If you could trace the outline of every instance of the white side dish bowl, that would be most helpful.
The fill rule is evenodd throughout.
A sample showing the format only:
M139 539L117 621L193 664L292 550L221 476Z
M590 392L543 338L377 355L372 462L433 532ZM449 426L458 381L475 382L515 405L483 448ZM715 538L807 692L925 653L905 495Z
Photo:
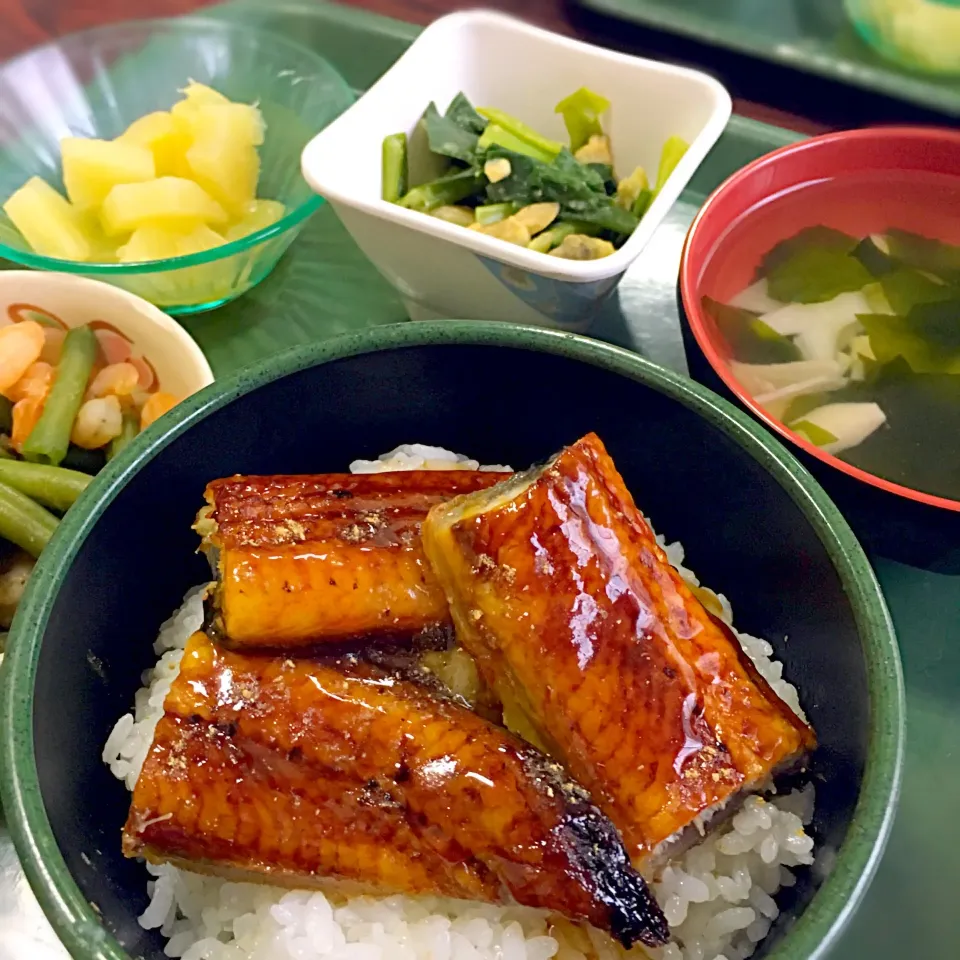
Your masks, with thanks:
M700 72L618 53L556 35L493 12L475 11L453 14L436 21L358 102L308 143L302 155L302 170L309 184L330 203L364 253L401 294L412 319L447 317L501 320L583 330L641 251L721 134L731 114L731 100L723 85ZM688 150L625 244L611 256L591 261L570 261L532 251L381 200L381 144L385 136L403 131L410 134L430 100L442 111L460 90L477 106L496 107L515 115L545 135L567 141L562 119L554 110L556 102L583 85L612 101L603 123L613 145L619 173L641 166L655 172L663 143L673 134L688 141Z

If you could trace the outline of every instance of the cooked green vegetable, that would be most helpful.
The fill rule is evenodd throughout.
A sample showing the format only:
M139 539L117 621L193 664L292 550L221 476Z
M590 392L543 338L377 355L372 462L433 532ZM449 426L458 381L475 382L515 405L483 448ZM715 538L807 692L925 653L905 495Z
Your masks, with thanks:
M0 482L0 537L15 544L37 558L55 531L58 524L57 518L29 497L4 483Z
M122 431L117 437L112 440L107 451L107 461L114 459L140 432L138 419L135 416L125 413L122 422Z
M477 206L474 211L476 223L483 225L490 225L498 222L512 215L517 208L513 203L501 203Z
M448 116L440 115L434 103L430 103L423 117L429 148L434 153L470 164L474 162L478 147L478 134L469 129L465 129Z
M11 459L0 461L0 482L14 488L42 504L61 512L66 511L76 500L93 478L90 475L58 467Z
M907 315L915 306L950 301L955 301L957 317L960 318L960 289L949 285L931 275L909 267L899 266L880 277L879 284L887 302L895 314Z
M677 136L672 136L667 139L662 149L658 169L658 173L654 193L659 193L689 148L689 144L683 139Z
M767 280L769 295L777 301L799 303L816 303L831 300L843 293L857 291L872 282L874 278L859 259L853 255L857 245L857 240L840 232L821 227L815 227L804 231L776 246L764 259L761 270Z
M800 352L790 339L777 333L751 312L725 304L708 297L702 297L703 310L713 319L720 334L730 346L734 359L744 363L762 364L788 362L802 359Z
M884 235L884 240L890 257L899 263L932 273L950 283L960 283L960 246L949 244L934 238L930 238L899 229L888 229Z
M475 221L474 210L469 207L457 205L442 206L430 211L429 215L453 224L466 227L472 225Z
M640 169L626 187L615 178L612 147L600 124L600 116L609 106L609 101L583 88L557 105L571 134L571 148L542 135L516 117L496 108L476 109L461 92L442 115L434 103L429 104L407 143L406 157L411 187L400 196L401 142L388 137L384 143L383 196L403 206L546 254L560 248L556 255L607 255L636 229L654 194ZM665 143L660 169L666 179L687 147L678 137ZM529 221L507 222L521 209L556 204L556 217L529 216ZM433 160L433 174L420 177L416 171L428 165L419 158L424 152ZM567 238L580 236L604 241L562 245ZM555 231L536 243L536 235L547 230ZM577 223L573 232L562 224Z
M517 154L521 154L537 160L545 164L549 164L557 154L547 151L517 136L512 132L491 122L477 142L477 149L488 155L491 148L498 147L504 148Z
M792 423L788 424L791 429L807 438L810 442L819 447L825 446L829 444L837 442L837 437L827 430L808 420L799 420Z
M597 232L597 228L590 224L572 221L565 221L557 223L540 233L528 244L528 248L543 253L547 253L561 244L566 237L576 234L589 236L593 233Z
M605 190L603 179L595 170L578 163L565 147L551 164L545 164L532 158L494 147L487 155L510 159L512 171L510 176L487 187L487 197L496 202L510 202L523 206L534 203L555 202L560 204L562 218L586 221L620 235L630 235L640 221L631 213L616 206Z
M882 364L891 362L900 355L915 373L960 374L960 300L935 303L921 303L913 307L906 316L880 314L860 315L858 319L869 335L871 348L878 362Z
M456 204L475 193L485 180L482 174L473 169L461 169L432 181L413 188L399 200L399 205L422 212L430 212L438 207Z
M479 108L477 112L490 122L485 133L489 132L491 126L496 126L515 138L528 144L546 157L546 162L561 151L564 145L559 142L544 137L518 119L503 111L493 108Z
M452 100L444 116L462 128L478 135L482 133L488 124L486 119L478 113L464 94L460 92Z
M9 435L12 428L12 402L4 396L0 395L0 433Z
M396 202L407 192L408 172L407 145L407 134L399 133L385 137L382 146L382 198L389 202Z
M67 453L72 428L83 399L98 348L95 332L87 325L72 328L67 332L51 389L39 420L23 444L22 453L26 460L54 465L59 465Z
M13 454L7 448L0 444L0 460L12 459L10 460L16 459Z
M604 134L599 118L610 108L610 101L585 87L581 88L558 103L554 112L561 114L570 138L570 149L575 152L587 143L592 136L598 136Z

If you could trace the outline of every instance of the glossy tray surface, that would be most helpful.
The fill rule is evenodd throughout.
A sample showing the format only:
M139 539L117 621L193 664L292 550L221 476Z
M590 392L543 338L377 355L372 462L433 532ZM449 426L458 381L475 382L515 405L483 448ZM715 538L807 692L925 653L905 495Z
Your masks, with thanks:
M905 957L944 958L956 956L960 933L960 915L953 900L960 885L960 845L955 841L954 818L960 803L960 576L931 573L873 556L898 631L906 675L908 703L908 746L902 803L888 851L869 895L835 954L850 960L901 960ZM217 311L183 320L220 375L280 350L345 332L406 319L398 298L363 257L328 206L317 213L271 277L240 300ZM798 137L791 132L735 117L692 183L629 273L590 334L630 348L670 368L686 371L675 298L675 285L682 243L691 220L708 193L740 166ZM239 18L298 39L325 54L357 90L363 90L397 58L417 34L416 27L351 9L322 4L244 4L216 8L211 15ZM0 821L0 960L66 960L67 954L53 935L24 879L9 838ZM689 0L672 6L695 6Z

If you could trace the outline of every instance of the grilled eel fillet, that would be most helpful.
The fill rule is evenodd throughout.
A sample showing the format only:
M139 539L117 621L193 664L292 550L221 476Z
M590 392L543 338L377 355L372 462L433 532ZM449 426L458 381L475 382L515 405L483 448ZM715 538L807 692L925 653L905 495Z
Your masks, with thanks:
M460 642L477 658L482 675L505 703L517 706L550 754L560 761L618 827L636 866L650 865L656 848L702 814L724 803L736 793L757 786L816 746L814 734L762 679L730 630L708 613L668 561L598 437L591 433L540 469L518 476L492 489L436 506L423 525L423 545L450 603Z
M427 893L498 903L507 894L520 903L588 921L616 936L624 945L664 943L669 931L641 876L634 871L614 827L556 764L450 698L435 697L422 687L353 658L325 662L287 660L223 651L198 632L189 642L133 796L123 840L123 853L208 871L299 886L322 885L324 877L351 882L360 890Z
M254 647L289 649L384 634L414 635L450 626L447 602L423 555L419 534L420 523L432 506L454 496L488 487L510 474L476 471L411 471L367 475L239 476L210 482L205 493L208 504L196 522L206 551L215 555L218 583L207 605L207 628L215 638L237 649Z

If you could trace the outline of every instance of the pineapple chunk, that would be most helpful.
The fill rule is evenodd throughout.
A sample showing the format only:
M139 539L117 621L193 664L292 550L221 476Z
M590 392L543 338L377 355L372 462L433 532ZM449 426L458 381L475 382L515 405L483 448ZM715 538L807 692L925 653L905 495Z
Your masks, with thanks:
M68 197L80 209L98 206L115 185L141 182L153 179L156 174L153 153L147 148L135 143L89 139L72 137L61 140L61 149L64 183Z
M200 224L188 233L184 235L180 243L181 256L196 253L223 245L225 241L224 237L205 224Z
M209 106L197 110L193 118L194 142L187 151L186 158L193 178L228 210L235 216L241 216L244 210L255 198L260 169L260 161L255 146L263 140L263 126L258 109L238 104L228 106Z
M175 105L170 112L176 116L188 116L190 112L204 105L224 105L232 103L227 97L210 87L206 85L190 80L185 88L180 91L185 97Z
M169 228L152 224L146 224L134 230L129 240L117 250L118 261L122 263L139 262L172 258L179 255L178 242L182 234Z
M117 242L107 237L101 224L98 211L93 209L76 211L77 222L87 239L90 246L89 263L111 263L117 260Z
M91 242L85 234L77 211L60 193L39 177L33 177L23 186L12 194L4 204L3 209L34 251L42 255L68 260L87 261L91 255Z
M101 221L107 236L115 236L149 223L174 228L195 227L199 222L223 224L228 220L225 210L200 186L191 180L174 177L162 177L150 182L118 185L111 190L101 207Z
M239 239L269 226L282 218L286 211L284 205L278 201L258 199L248 205L242 217L225 232L225 240L230 241Z
M189 124L166 111L158 111L146 115L133 122L121 136L117 138L117 142L133 143L148 148L153 154L157 176L183 176L187 171L185 157L185 153L192 140L192 132Z
M136 229L131 236L130 240L117 251L118 260L124 263L164 259L197 253L221 245L225 242L223 236L202 224L190 230L177 230L154 224L147 224Z
M238 144L242 143L256 146L263 145L265 125L258 107L241 103L205 105L195 108L180 119L188 127L195 138L209 130L216 130L218 134L232 143Z

